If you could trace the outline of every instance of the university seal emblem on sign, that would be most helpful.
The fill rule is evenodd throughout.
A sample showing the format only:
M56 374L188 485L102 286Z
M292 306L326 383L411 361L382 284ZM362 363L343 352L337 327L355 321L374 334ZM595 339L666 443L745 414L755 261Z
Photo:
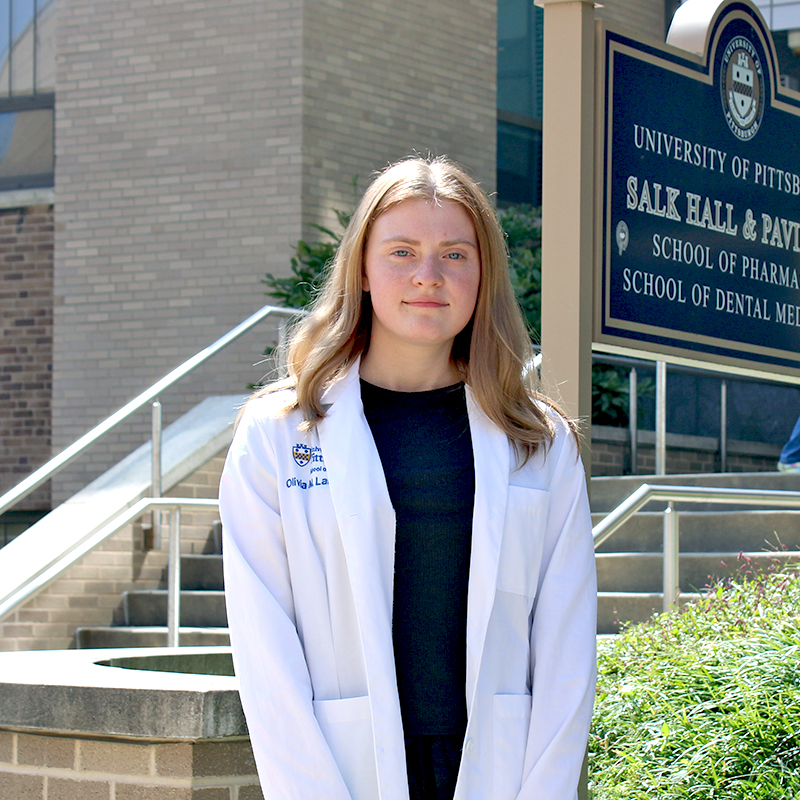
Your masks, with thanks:
M728 43L722 58L720 81L721 97L723 110L728 126L735 136L741 140L747 141L753 138L760 128L764 110L765 92L763 68L756 49L745 36L737 36Z
M292 454L295 461L301 467L305 466L310 462L312 455L310 447L305 444L298 443L293 446L292 450Z

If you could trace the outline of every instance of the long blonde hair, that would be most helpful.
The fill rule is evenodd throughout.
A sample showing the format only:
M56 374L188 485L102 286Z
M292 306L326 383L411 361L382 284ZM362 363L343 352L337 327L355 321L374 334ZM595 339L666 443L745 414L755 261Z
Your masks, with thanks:
M408 199L456 202L466 210L475 228L481 260L481 278L475 311L469 325L454 338L452 361L487 416L505 432L517 452L520 463L524 463L541 447L548 448L554 435L554 427L540 401L555 408L534 386L535 370L528 368L533 358L531 343L511 286L505 240L489 200L477 184L448 158L439 157L431 159L411 158L393 164L377 175L360 201L343 236L321 292L313 304L310 313L292 327L285 356L286 380L261 389L257 396L290 384L296 390L292 408L301 410L304 428L309 429L325 416L321 398L326 388L346 371L369 347L372 313L370 296L362 288L363 259L366 244L375 220L388 209Z

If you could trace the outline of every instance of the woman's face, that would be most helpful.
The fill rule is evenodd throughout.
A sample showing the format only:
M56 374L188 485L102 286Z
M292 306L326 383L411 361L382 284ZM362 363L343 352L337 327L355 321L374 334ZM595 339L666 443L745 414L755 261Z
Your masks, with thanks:
M373 224L365 249L363 287L370 293L373 312L370 350L388 348L437 348L449 359L454 337L465 328L474 313L481 276L481 266L477 237L470 216L460 204L447 200L434 203L424 199L410 199L402 202L385 211Z

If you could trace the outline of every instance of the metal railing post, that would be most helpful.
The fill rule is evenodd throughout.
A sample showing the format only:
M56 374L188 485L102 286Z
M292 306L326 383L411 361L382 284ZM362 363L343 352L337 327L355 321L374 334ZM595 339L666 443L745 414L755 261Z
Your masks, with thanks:
M162 497L162 406L158 398L152 403L151 415L152 462L151 466L152 482L152 496L158 498ZM153 537L153 546L156 550L161 548L161 510L156 508L152 513Z
M631 474L634 475L638 474L638 376L636 368L632 367L629 374L629 419L630 441L631 465Z
M679 569L679 530L678 513L675 509L673 501L669 501L668 505L664 512L663 529L663 608L665 612L677 606L680 592Z
M727 472L727 380L723 379L721 383L720 392L720 472Z
M666 391L667 375L666 362L658 360L656 368L656 416L655 447L655 475L666 475Z
M179 647L180 625L180 583L181 579L180 558L180 509L177 505L170 513L169 551L168 572L168 624L167 647Z

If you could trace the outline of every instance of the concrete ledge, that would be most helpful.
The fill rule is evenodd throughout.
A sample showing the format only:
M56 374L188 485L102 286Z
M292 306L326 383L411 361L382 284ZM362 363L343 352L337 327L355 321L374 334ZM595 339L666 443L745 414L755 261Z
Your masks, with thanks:
M55 191L51 188L39 188L37 189L24 189L4 191L0 192L0 210L4 210L14 208L21 208L35 206L49 206L55 204Z
M238 683L233 673L229 647L172 649L162 648L144 651L140 648L107 650L29 651L0 653L0 729L31 733L72 733L86 736L157 741L192 741L248 736L238 692Z

